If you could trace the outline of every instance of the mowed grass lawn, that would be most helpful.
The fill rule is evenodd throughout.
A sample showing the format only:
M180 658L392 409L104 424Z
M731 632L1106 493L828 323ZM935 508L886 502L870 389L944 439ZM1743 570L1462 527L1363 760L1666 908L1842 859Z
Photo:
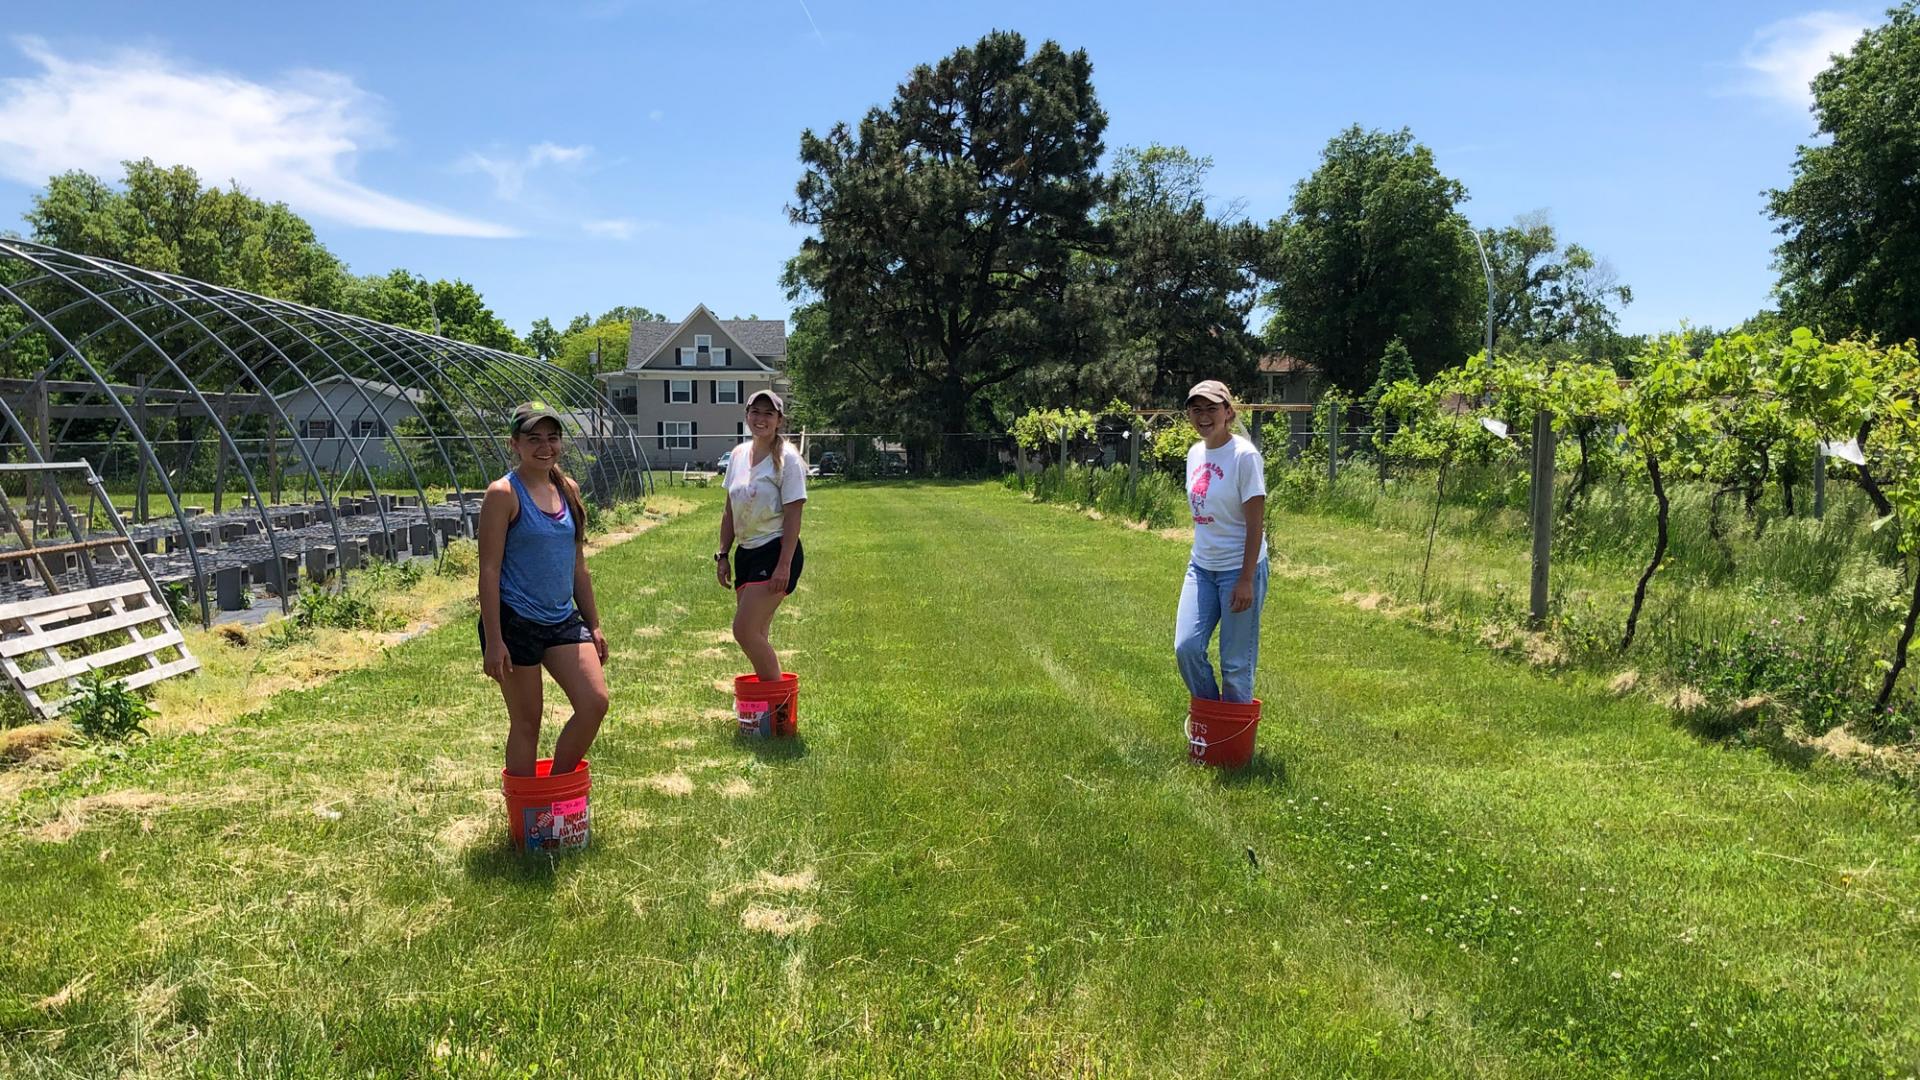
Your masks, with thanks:
M613 714L594 752L594 849L559 861L506 855L498 791L503 715L465 621L394 648L381 664L202 735L162 738L10 807L0 854L0 1072L10 1076L1258 1075L1263 1076L1907 1076L1920 1069L1920 823L1912 794L1844 771L1703 744L1646 702L1610 699L1596 683L1539 674L1277 577L1267 610L1259 690L1268 704L1257 764L1234 777L1187 765L1170 632L1184 544L1022 500L996 485L821 485L808 509L806 578L776 632L803 684L800 741L771 747L735 741L724 680L741 666L726 634L731 598L711 581L712 512L684 515L594 560L612 653Z

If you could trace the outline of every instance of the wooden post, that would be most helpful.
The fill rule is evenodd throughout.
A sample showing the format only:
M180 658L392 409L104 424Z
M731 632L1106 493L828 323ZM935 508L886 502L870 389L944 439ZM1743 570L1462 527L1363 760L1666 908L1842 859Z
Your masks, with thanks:
M1060 463L1063 473L1066 468L1068 463L1068 433L1067 429L1064 425L1060 430L1059 438L1060 452Z
M212 497L212 513L217 514L222 512L223 504L224 484L227 465L226 441L219 433L225 426L224 395L219 400L220 404L214 406L214 440L216 459Z
M1823 520L1826 507L1826 451L1823 444L1816 443L1813 479L1814 503L1814 515L1817 520Z
M1013 450L1015 466L1020 486L1023 492L1026 488L1026 464L1024 452L1017 439L1013 440Z
M139 459L137 476L135 518L139 524L146 524L149 519L149 487L147 455L136 450ZM141 373L137 380L136 407L136 421L142 439L151 439L152 434L148 424L147 397L146 391L147 376Z
M267 437L268 466L270 477L270 503L277 506L281 501L282 477L277 448L277 420L270 418Z
M1251 414L1250 437L1256 449L1263 449L1263 429L1265 416L1263 412L1256 411Z
M1548 613L1550 554L1554 504L1555 460L1555 437L1550 414L1543 410L1534 418L1531 493L1532 550L1530 594L1530 620L1536 630L1546 625Z

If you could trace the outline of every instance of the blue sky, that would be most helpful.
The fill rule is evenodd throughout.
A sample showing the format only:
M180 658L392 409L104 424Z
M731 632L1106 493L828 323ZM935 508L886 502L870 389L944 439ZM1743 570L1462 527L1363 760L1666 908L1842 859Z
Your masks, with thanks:
M1585 5L1046 2L934 4L801 0L660 3L625 0L525 3L68 3L16 13L0 46L0 227L13 227L47 174L74 166L117 177L117 159L146 155L291 203L358 272L408 269L472 281L512 326L633 302L679 317L702 301L722 315L786 315L778 273L800 238L783 213L798 175L797 136L884 104L906 72L998 27L1088 50L1109 123L1108 147L1174 142L1215 160L1211 191L1260 221L1279 215L1329 137L1345 126L1409 127L1471 195L1464 212L1483 227L1546 208L1562 235L1601 254L1636 293L1622 326L1635 331L1734 323L1768 304L1773 239L1761 192L1786 182L1795 147L1813 134L1803 82L1882 9L1754 1Z

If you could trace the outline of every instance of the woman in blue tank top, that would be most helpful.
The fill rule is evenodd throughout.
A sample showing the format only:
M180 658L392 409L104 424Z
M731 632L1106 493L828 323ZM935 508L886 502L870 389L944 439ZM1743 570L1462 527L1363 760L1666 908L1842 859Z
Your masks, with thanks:
M544 406L528 403L517 408L509 435L519 466L487 487L478 526L480 619L479 630L486 674L500 684L509 719L505 766L509 775L534 776L543 706L543 665L566 695L574 711L555 742L552 775L566 774L579 766L609 707L603 667L608 654L584 554L585 516L577 485L561 469L562 436L559 415Z

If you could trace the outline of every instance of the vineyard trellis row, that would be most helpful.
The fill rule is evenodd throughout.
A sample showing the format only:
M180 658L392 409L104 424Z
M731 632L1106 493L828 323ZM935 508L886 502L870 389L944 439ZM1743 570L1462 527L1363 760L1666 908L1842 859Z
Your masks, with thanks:
M1717 540L1725 536L1719 515L1723 501L1736 495L1750 517L1768 482L1779 482L1789 510L1801 463L1812 460L1816 515L1824 513L1828 457L1846 460L1881 516L1874 528L1892 527L1912 590L1898 639L1886 664L1875 708L1886 708L1906 663L1920 609L1920 357L1913 341L1885 346L1862 340L1824 341L1804 327L1787 334L1735 334L1721 337L1696 356L1679 336L1660 339L1632 360L1630 379L1596 365L1516 355L1489 360L1483 353L1423 384L1403 380L1381 397L1378 420L1387 457L1435 469L1435 519L1449 468L1502 459L1521 450L1507 432L1531 431L1535 499L1535 619L1544 615L1545 536L1552 518L1538 509L1551 492L1557 458L1538 441L1556 436L1578 445L1578 461L1562 507L1570 509L1609 460L1646 486L1656 507L1652 553L1637 579L1618 649L1631 648L1648 593L1667 555L1671 520L1670 484L1681 479L1702 481L1713 487L1709 527Z

